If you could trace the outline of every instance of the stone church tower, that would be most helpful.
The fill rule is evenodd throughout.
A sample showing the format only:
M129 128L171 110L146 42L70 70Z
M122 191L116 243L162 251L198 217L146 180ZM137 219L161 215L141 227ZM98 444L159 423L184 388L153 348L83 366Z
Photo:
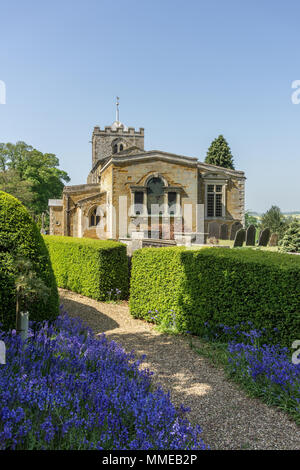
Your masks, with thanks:
M140 128L138 132L132 127L127 127L119 121L119 99L117 96L117 102L116 119L111 126L107 126L101 131L99 127L95 127L92 136L92 169L99 160L104 160L113 155L128 149L136 149L136 151L144 151L144 129Z

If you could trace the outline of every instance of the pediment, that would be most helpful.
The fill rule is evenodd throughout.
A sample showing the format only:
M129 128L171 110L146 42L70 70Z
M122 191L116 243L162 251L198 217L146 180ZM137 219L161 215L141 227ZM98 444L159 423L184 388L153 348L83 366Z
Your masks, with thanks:
M130 164L137 163L150 160L151 161L162 161L189 166L196 166L198 161L196 158L188 157L160 151L142 151L138 148L138 152L133 148L131 153L126 153L126 150L112 156L111 162L115 164L127 162ZM128 152L132 149L127 149Z
M202 176L205 179L210 179L214 180L218 179L222 180L230 178L229 177L229 175L223 171L210 171L203 173Z
M84 204L88 202L91 202L95 200L100 199L103 194L105 194L105 192L98 193L81 199L77 201L77 204L80 205Z

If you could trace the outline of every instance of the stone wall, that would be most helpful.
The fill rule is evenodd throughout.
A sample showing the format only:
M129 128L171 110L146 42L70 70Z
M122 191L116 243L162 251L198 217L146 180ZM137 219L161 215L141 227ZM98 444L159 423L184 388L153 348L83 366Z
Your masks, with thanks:
M127 196L127 204L128 212L127 221L129 232L136 230L134 224L135 217L129 215L129 210L131 203L131 186L144 186L148 178L152 175L160 176L167 181L169 186L176 186L182 188L180 196L183 213L185 213L185 208L188 204L192 205L193 220L190 229L192 232L196 231L196 222L195 211L197 199L197 168L194 166L188 166L149 159L149 161L144 161L138 162L133 160L132 164L127 162L123 165L113 165L113 204L116 209L116 236L119 236L118 230L119 224L119 196ZM143 230L147 230L148 224L147 216L144 221L144 225L139 229Z
M49 231L50 235L63 235L63 206L51 206L50 209L50 224Z

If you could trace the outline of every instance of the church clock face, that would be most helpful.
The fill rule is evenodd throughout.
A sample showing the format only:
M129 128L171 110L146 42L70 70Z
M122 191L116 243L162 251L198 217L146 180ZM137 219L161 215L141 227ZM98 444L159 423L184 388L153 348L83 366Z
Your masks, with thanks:
M147 205L148 213L151 214L151 206L154 205L159 205L159 212L162 212L162 208L164 203L164 184L162 180L158 177L152 177L148 183L147 188Z

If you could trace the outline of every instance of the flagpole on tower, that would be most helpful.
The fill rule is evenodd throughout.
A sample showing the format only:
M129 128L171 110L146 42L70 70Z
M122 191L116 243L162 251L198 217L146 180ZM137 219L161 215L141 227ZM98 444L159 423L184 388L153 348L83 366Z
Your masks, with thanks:
M119 122L119 98L117 95L116 100L116 121Z

